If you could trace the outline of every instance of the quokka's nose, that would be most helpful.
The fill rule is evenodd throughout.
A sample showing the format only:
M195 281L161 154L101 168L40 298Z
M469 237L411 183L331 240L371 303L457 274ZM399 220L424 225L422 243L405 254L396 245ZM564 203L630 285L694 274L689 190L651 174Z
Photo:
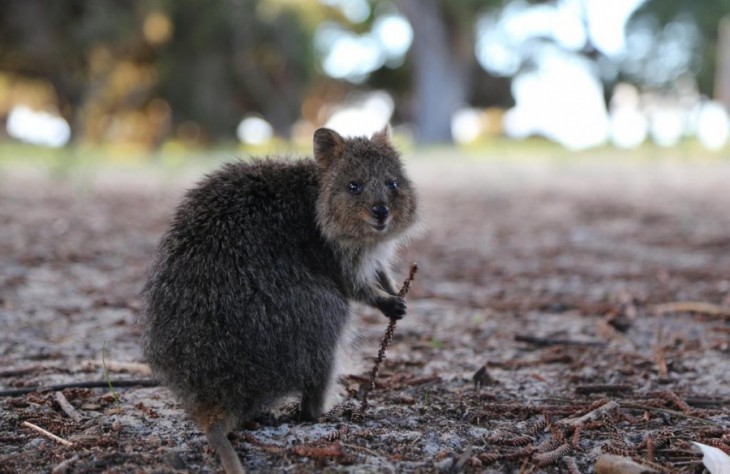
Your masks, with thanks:
M389 213L389 209L386 205L380 204L375 204L371 209L371 213L373 217L380 221L384 221L388 217Z

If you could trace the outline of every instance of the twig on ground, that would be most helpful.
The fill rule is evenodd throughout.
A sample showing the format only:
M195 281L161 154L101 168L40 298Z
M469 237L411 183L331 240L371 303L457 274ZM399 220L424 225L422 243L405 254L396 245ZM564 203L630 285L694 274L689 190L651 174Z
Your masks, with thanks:
M654 462L655 458L655 444L653 438L649 435L648 434L645 438L646 452L646 459L650 462Z
M342 448L343 446L341 442L336 441L326 445L320 446L315 446L304 444L299 444L295 445L291 448L291 452L296 456L307 457L316 459L333 458L341 458L344 454Z
M666 378L668 374L668 366L666 361L666 357L664 349L663 336L663 326L660 326L657 335L657 343L653 348L653 352L655 361L659 375L663 378Z
M659 398L672 402L676 407L684 413L687 413L691 411L691 407L674 392L670 390L659 393Z
M583 341L566 339L545 337L546 338L533 336L516 334L513 339L518 342L524 342L540 346L566 345L590 347L602 347L607 345L607 342L597 341Z
M581 425L587 422L594 421L606 413L608 413L620 407L619 403L613 401L609 401L592 411L580 417L561 420L557 423L561 424L576 427Z
M397 323L397 319L390 319L389 323L383 336L375 363L371 371L368 383L365 387L362 398L362 403L357 413L355 413L355 419L362 420L367 409L369 392L374 388L377 375L380 365L385 357L385 353L394 333ZM418 270L418 263L413 263L410 268L409 274L397 295L402 298L406 296L410 289L411 284Z
M41 393L51 391L58 391L70 388L108 388L108 381L89 381L87 382L75 382L45 386L37 386L6 390L0 391L0 397L17 396L35 392ZM160 381L145 379L132 379L130 380L110 380L115 387L155 387L160 385Z
M73 421L77 422L81 422L82 418L81 414L73 407L61 391L57 391L55 394L55 398L57 402L61 408Z
M706 424L716 426L720 425L720 424L711 420L697 417L678 411L659 407L655 407L647 405L639 404L631 402L620 402L620 407L624 408L644 410L647 411L656 411L664 413L678 417L689 419Z
M73 464L79 461L80 457L79 455L74 455L74 456L59 463L51 472L51 474L62 474L66 473Z
M37 363L25 366L15 367L10 367L0 370L0 377L6 377L24 375L38 371L49 369L56 369L60 367L60 363L53 361L55 362L49 363L47 362Z
M695 313L726 318L730 318L730 307L723 306L710 303L693 301L677 301L654 306L654 312L658 314L685 312Z
M5 467L10 462L18 458L26 457L30 457L31 455L35 455L43 452L44 453L48 451L45 449L30 449L26 450L19 450L19 451L0 458L0 466Z
M32 429L45 436L59 443L69 447L73 446L73 443L70 442L32 423L25 421L22 424L22 425Z
M730 399L717 398L705 397L694 397L691 396L684 399L689 406L700 407L721 406L730 405Z
M632 393L634 390L634 386L627 384L590 384L586 385L580 385L575 388L575 393L581 395L585 395L598 393L619 394Z
M100 361L92 360L86 360L81 363L82 368L86 369L89 368L103 368L108 372L126 372L141 375L151 375L151 370L148 364L136 362L130 362L111 360L104 360Z
M464 466L469 460L472 456L473 450L473 443L470 443L467 447L462 454L454 464L451 469L451 473L456 473L461 472Z
M643 462L638 462L629 456L613 454L602 454L596 459L595 470L598 473L618 473L637 474L647 472L658 472L652 468L650 468Z

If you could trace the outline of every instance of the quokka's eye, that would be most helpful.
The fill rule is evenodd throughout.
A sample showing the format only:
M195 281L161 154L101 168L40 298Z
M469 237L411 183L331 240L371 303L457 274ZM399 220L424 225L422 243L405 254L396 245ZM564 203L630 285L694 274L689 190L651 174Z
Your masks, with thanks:
M399 186L397 180L393 179L388 184L388 188L393 191L394 191L398 190Z
M352 181L348 183L347 188L348 192L352 194L360 194L362 191L362 184L356 181Z

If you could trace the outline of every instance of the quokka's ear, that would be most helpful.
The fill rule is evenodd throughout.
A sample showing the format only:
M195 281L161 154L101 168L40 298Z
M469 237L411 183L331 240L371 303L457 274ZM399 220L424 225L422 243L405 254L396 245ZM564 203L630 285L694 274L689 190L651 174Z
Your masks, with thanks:
M343 137L333 130L326 128L320 128L315 131L313 141L315 158L320 168L326 170L333 162L341 157L345 149L345 145Z
M371 138L372 141L378 142L386 144L391 144L392 129L391 129L390 125L386 123L382 130L374 133Z

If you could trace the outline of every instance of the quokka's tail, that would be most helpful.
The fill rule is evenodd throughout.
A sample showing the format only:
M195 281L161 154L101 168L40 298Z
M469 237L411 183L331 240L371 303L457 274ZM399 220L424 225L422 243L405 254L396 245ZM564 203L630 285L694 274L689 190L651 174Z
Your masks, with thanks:
M226 474L245 474L243 467L237 454L227 437L227 433L223 426L223 422L217 422L210 427L206 434L206 437L209 443L218 454Z

